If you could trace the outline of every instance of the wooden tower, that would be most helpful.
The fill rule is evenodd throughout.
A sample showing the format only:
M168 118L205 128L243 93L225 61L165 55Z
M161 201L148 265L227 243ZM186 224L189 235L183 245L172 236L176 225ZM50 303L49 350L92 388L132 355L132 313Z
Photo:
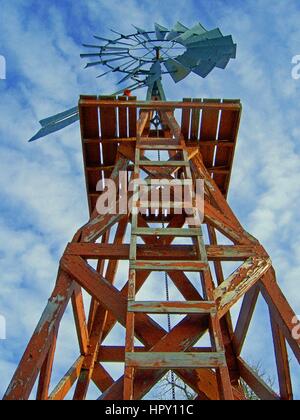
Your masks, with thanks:
M241 379L263 400L291 400L293 396L287 348L288 343L296 358L300 362L300 339L293 335L296 317L280 290L270 258L260 243L243 228L227 202L227 196L242 107L239 101L197 100L185 99L181 102L167 102L158 100L138 101L134 98L80 97L79 106L83 154L90 218L87 224L80 228L66 248L60 263L55 287L43 314L4 397L8 400L28 399L37 381L37 396L38 400L60 400L67 397L71 388L75 386L74 399L85 400L91 380L99 389L99 398L105 400L142 399L163 376L170 370L195 391L199 400L245 400ZM145 173L149 188L153 188L150 180L170 179L183 179L195 184L196 179L203 180L205 185L204 208L204 220L201 227L186 224L186 213L176 214L171 195L170 211L167 215L159 202L155 203L156 213L132 211L144 206L133 194L131 211L114 214L97 214L96 203L101 193L96 188L99 180L111 178L119 189L119 171L127 171L129 179L139 179ZM280 392L276 393L260 378L240 355L260 293L267 303L270 315ZM54 389L49 389L60 323L69 303L72 304L80 349L79 357ZM138 300L138 293L146 286L151 288L151 274L165 273L182 298L176 301L157 295L156 301ZM108 346L103 344L117 322L126 328L126 340L120 341L118 346ZM120 261L129 261L128 281L123 288L117 288L115 281ZM153 314L182 315L180 322L168 329L155 320ZM113 379L103 362L124 363L124 372L117 381ZM240 262L239 266L227 279L223 269L223 262ZM83 305L82 288L92 296L91 305L87 316ZM238 301L243 302L235 327L231 318L231 310ZM208 331L210 340L209 347L199 346L199 341ZM228 239L227 245L217 243L221 234ZM154 115L160 119L160 127L153 128ZM158 153L164 157L160 159L148 158ZM91 259L97 262L96 271L90 264ZM126 234L128 224L130 235Z

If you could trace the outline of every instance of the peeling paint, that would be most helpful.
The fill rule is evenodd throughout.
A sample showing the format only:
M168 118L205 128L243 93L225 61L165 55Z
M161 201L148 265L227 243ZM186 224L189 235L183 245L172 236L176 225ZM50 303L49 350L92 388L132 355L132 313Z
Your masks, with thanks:
M65 296L57 295L57 296L53 298L49 301L47 306L40 320L36 329L37 334L38 333L42 332L41 331L47 323L49 323L48 332L51 332L54 325L56 321L55 317L55 313L56 313L61 303L65 301Z

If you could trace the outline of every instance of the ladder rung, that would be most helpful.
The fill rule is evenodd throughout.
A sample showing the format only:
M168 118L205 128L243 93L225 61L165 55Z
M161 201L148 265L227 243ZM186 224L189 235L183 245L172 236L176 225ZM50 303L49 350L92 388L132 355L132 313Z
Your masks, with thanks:
M178 209L187 210L194 209L193 203L175 202L154 202L150 201L148 202L146 201L136 202L136 208L141 209L169 209Z
M185 161L155 161L141 160L135 163L138 165L142 167L189 167L190 165L190 163Z
M157 261L140 260L136 261L130 261L130 269L135 270L163 271L175 271L196 272L208 270L208 266L207 262L201 261L182 261L184 260L178 261Z
M216 313L216 306L215 302L205 301L202 302L198 301L186 301L170 302L142 301L129 301L128 304L128 311L131 312L144 313L163 314L167 313L168 314L209 314Z
M193 237L202 236L202 232L200 228L134 228L136 229L132 229L132 235L143 236L164 236L185 237Z
M159 145L147 144L149 145L144 144L140 144L139 143L138 148L145 150L160 150L164 151L173 150L177 151L183 150L183 147L179 145L171 145L173 144L165 145Z
M146 215L142 215L143 219L148 223L169 223L172 219L174 215L174 213L172 210L166 215L161 213L157 215L153 214Z
M163 179L155 178L149 178L144 180L143 179L142 187L143 185L156 186L165 186L164 185L172 188L180 186L192 186L193 184L193 180L191 179L169 179L161 178Z
M126 353L125 358L126 367L130 367L144 369L159 369L163 368L170 369L185 368L189 369L202 368L217 368L226 367L226 360L224 352L193 353L185 353L181 352L173 353L161 352L163 353L149 352L141 352L137 353L131 352L133 353Z
M151 142L168 141L174 141L174 138L160 137L141 137L140 140L140 142Z

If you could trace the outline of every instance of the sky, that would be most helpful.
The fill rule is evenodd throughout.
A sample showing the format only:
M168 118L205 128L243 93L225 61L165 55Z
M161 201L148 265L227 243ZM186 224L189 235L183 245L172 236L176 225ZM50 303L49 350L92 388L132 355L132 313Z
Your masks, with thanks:
M115 75L96 80L99 69L84 70L84 63L79 56L83 49L80 44L92 41L93 34L107 36L110 28L132 33L131 23L152 30L154 21L171 28L178 20L189 27L200 21L208 30L219 26L224 34L231 34L238 45L237 60L231 61L226 71L216 70L204 80L192 75L176 86L171 80L166 80L165 87L168 99L197 98L240 98L243 105L243 113L229 196L229 202L246 229L257 237L270 253L282 288L296 313L300 314L300 232L299 219L300 197L300 147L299 106L300 80L292 77L293 57L300 54L300 5L298 0L245 0L241 1L215 0L206 1L198 0L151 0L85 0L51 0L0 0L0 55L6 60L6 80L0 80L0 266L1 271L0 316L5 317L7 324L7 340L0 340L0 394L3 394L50 295L53 288L59 259L67 243L76 231L88 218L79 129L76 124L39 142L28 144L27 140L39 129L38 120L77 105L79 94L108 94L116 91L116 79ZM244 356L254 365L260 362L268 377L276 377L266 308L261 301L251 329ZM53 382L61 377L78 356L78 350L74 344L74 328L69 311L62 323L62 335ZM296 399L300 397L299 367L291 356ZM97 396L96 390L91 387L90 398ZM116 329L115 338L124 333ZM118 376L118 367L114 367L113 374ZM144 98L144 91L139 91L140 99Z

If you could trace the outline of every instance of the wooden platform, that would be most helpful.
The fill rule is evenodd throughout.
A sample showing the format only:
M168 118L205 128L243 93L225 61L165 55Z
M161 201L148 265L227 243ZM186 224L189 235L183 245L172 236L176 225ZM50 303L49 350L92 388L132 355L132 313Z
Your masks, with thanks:
M104 177L109 177L115 163L119 144L131 144L134 148L137 132L137 120L141 109L166 110L175 111L175 117L180 111L181 127L182 133L189 146L199 146L205 164L223 194L227 196L230 180L242 108L239 100L199 99L186 98L181 102L163 102L157 101L153 102L139 101L134 97L121 97L115 98L109 97L81 96L79 103L81 130L85 172L88 200L90 212L94 209L99 192L95 191L98 181ZM156 136L158 133L149 131L149 136ZM165 133L161 132L160 136L165 137Z

